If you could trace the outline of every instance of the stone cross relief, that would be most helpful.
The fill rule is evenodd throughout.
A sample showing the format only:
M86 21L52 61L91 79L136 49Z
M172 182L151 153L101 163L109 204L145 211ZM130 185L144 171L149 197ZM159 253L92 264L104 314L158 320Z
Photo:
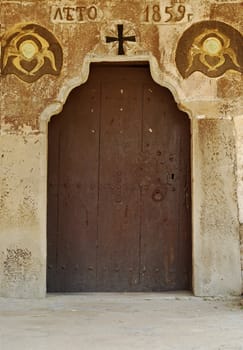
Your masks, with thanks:
M136 37L134 36L124 36L123 34L124 28L123 24L118 24L117 27L118 37L116 37L106 36L106 43L110 43L117 42L118 44L118 55L125 55L124 46L124 42L136 42Z

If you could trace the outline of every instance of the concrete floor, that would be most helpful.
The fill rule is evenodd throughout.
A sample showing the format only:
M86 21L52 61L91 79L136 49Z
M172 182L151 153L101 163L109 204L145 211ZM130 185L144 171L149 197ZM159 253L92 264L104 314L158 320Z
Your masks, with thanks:
M217 300L196 298L184 293L171 294L167 293L164 294L90 294L68 295L49 295L46 299L37 301L25 300L14 300L0 299L0 350L85 350L133 350L137 349L156 350L189 350L193 349L210 350L243 350L243 308L239 299Z

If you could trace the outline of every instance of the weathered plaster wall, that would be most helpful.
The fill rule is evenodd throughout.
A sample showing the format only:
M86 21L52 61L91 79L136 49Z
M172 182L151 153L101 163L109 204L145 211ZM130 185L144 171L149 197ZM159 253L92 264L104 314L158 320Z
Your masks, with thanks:
M235 130L237 154L237 170L238 192L238 200L239 212L240 232L240 243L241 259L242 281L242 293L243 291L243 115L240 115L234 119L235 125Z
M240 229L240 245L241 259L241 263L242 279L242 294L243 292L243 228L241 224Z
M1 192L0 205L1 209L0 222L1 231L0 276L0 288L2 296L37 297L45 293L45 259L46 255L45 238L45 205L43 194L45 194L46 184L45 164L43 162L43 157L46 153L46 136L41 135L8 135L1 135L0 141L1 159L0 175L1 181Z
M221 294L223 290L231 289L231 294L237 294L236 279L239 281L239 270L232 272L231 266L237 266L239 259L239 253L238 249L239 241L239 228L237 206L237 201L235 169L235 147L233 122L230 120L200 119L194 121L194 155L195 168L194 179L194 187L197 187L194 210L195 224L197 228L196 232L200 234L200 238L195 233L194 248L194 255L198 257L195 267L194 274L202 276L195 286L197 295L209 295L213 289L216 295Z
M47 0L9 1L1 0L0 33L2 37L19 23L34 23L44 27L55 36L63 51L63 65L59 75L46 74L31 82L23 81L24 75L5 74L2 66L0 78L0 150L1 154L0 187L0 295L25 297L30 296L45 296L46 242L46 200L47 124L50 117L60 111L71 89L87 80L89 72L89 63L99 61L150 61L152 77L155 81L171 90L180 108L188 112L192 121L193 195L193 251L194 291L196 295L239 294L241 289L240 265L239 216L242 223L243 199L242 178L243 174L242 123L239 117L243 113L241 104L243 87L242 75L237 64L234 70L222 71L218 77L208 77L209 70L201 65L201 69L184 78L176 65L176 49L179 40L187 29L197 22L215 20L224 22L242 32L243 11L241 1L187 0L179 4L174 1L163 2L134 0L115 1L107 0L93 1ZM97 6L97 18L91 21L84 12L84 21L80 22L56 12L59 7L90 6ZM125 55L118 55L118 44L106 43L105 37L117 35L117 24L124 24L125 35L135 36L137 41L124 44ZM167 22L170 16L165 13L166 7L185 5L186 14L181 21L174 20ZM156 12L160 3L161 19L159 24L151 19ZM242 57L236 44L232 49L237 57ZM5 45L2 41L2 54ZM228 58L227 64L233 64Z

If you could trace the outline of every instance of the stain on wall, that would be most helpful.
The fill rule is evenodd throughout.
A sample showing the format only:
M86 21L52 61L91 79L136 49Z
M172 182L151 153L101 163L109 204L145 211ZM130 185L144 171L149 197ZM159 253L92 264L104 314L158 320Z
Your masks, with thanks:
M241 98L242 94L243 82L243 74L241 75L235 74L234 72L230 72L227 77L223 77L218 80L217 89L217 95L218 97L223 99L234 98Z
M36 291L36 288L33 288L34 284L38 283L40 279L41 266L37 259L33 257L32 253L29 249L25 248L20 248L16 247L6 249L6 251L2 251L0 255L0 259L2 266L2 273L0 281L0 287L8 292L2 293L4 297L5 296L12 296L25 297L33 295L38 296L41 290Z
M7 280L10 281L14 281L20 279L24 279L26 274L30 268L31 264L31 260L32 256L31 252L27 249L7 249L6 255L5 259L3 263L3 268L4 274Z
M243 9L243 5L242 1L237 2L233 3L227 3L226 1L222 4L219 3L211 4L210 9L210 19L215 20L215 19L224 21L227 23L231 23L233 19L233 22L234 20L236 26L240 29L243 23L243 19L242 15Z
M201 147L200 152L203 159L202 164L205 164L201 172L201 176L204 183L208 184L203 190L203 199L204 197L203 209L201 215L208 220L203 219L202 221L206 226L204 231L207 232L208 225L212 225L213 228L215 224L218 230L224 235L223 227L233 220L229 212L225 212L226 209L224 205L225 201L228 200L233 209L235 206L237 193L236 192L236 177L234 173L236 164L235 153L235 141L233 135L232 128L230 127L231 121L223 120L206 119L204 120L199 120L199 132L201 143ZM234 215L237 220L237 210Z

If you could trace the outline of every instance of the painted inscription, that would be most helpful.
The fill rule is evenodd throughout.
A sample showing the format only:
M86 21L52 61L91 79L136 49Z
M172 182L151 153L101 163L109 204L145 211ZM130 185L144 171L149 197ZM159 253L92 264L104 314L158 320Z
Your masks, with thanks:
M146 5L142 14L141 19L142 23L167 24L174 24L184 22L189 22L193 19L193 14L189 5L185 4L185 0L174 0L167 4L169 6L152 3Z
M196 71L200 71L209 77L214 78L221 76L228 70L234 70L239 72L243 72L243 53L242 49L243 43L243 37L236 29L224 23L217 21L204 21L193 25L185 32L179 41L176 54L176 62L178 69L183 77L186 78Z
M186 0L171 0L162 5L153 1L146 4L142 9L140 19L143 24L172 24L188 22L192 20L193 15L192 11L191 6L186 3ZM51 6L51 21L54 23L77 23L98 22L103 19L103 12L98 6L92 5L84 6L86 5L73 6L69 6L66 5L62 6Z
M53 6L51 9L51 18L52 22L63 23L78 23L93 22L100 21L102 17L102 11L99 9L94 5L93 5L88 6Z

